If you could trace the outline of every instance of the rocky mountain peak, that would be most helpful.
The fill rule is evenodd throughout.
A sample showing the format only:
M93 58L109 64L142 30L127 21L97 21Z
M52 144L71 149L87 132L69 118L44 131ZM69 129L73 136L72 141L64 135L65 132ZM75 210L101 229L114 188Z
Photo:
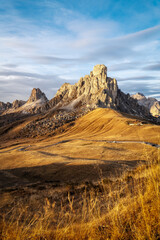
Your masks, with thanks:
M21 100L15 100L14 102L13 100L12 107L13 108L15 108L16 109L20 107L26 103L25 101Z
M119 111L138 116L146 118L153 117L149 114L154 111L154 115L159 115L160 108L159 106L159 102L155 103L151 112L151 102L156 102L151 99L145 104L142 102L147 99L143 94L139 93L132 97L128 94L123 93L118 87L117 82L115 78L111 78L107 76L107 67L103 64L99 64L94 66L92 71L87 75L81 77L79 81L73 85L68 83L64 83L57 92L54 98L49 101L48 100L43 92L38 88L33 88L30 97L26 103L16 100L11 106L13 105L12 109L10 109L6 112L13 113L32 114L43 113L48 111L63 110L70 111L75 110L86 112L99 107L108 108L112 108ZM0 112L7 108L7 107L4 103L0 103Z
M8 114L12 113L29 114L33 114L42 112L46 110L46 104L48 101L48 100L44 93L38 88L33 88L33 89L29 98L27 102L22 100L14 100L12 104L10 103L5 104L2 102L0 102L0 114Z
M135 94L131 96L133 98L138 100L145 99L147 98L143 95L143 94L138 92L138 93Z
M63 84L59 90L58 91L55 97L57 99L61 99L61 103L62 105L66 105L72 101L77 99L77 101L80 101L82 105L88 105L94 108L97 107L114 107L117 94L118 87L117 85L117 81L114 79L107 77L107 68L104 64L100 64L95 66L94 65L93 71L90 72L90 75L86 75L83 77L81 77L79 81L74 85L67 84ZM51 100L52 103L56 101L52 100Z
M150 111L151 115L157 117L159 117L160 115L160 102L156 99L151 97L147 98L142 94L141 93L137 93L137 94L132 95L132 99L133 98L137 100L139 105L143 106Z
M93 73L92 71L93 75L94 76L101 77L103 75L107 77L107 67L103 64L97 64L99 65L95 65L93 69Z
M0 114L6 110L7 110L12 107L12 104L9 102L5 103L1 101L0 102Z
M149 116L149 111L145 108L137 103L137 100L132 98L129 94L123 94L118 87L117 82L115 78L111 78L107 76L107 67L103 64L99 64L93 67L93 71L90 72L90 75L86 75L80 79L77 83L73 85L69 84L63 84L56 94L54 98L49 101L49 108L57 107L64 108L70 110L78 107L82 107L85 109L90 108L88 109L93 109L98 107L111 108L124 112L135 115L140 116Z
M31 93L30 97L27 102L27 103L36 102L36 101L41 99L42 100L45 102L48 101L48 100L43 92L38 88L33 88L32 92Z

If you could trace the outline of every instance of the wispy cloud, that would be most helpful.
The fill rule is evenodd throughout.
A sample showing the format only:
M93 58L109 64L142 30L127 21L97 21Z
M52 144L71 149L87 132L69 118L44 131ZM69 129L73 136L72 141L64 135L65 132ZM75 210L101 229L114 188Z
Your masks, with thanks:
M145 67L144 66L144 70L153 71L160 71L160 63L156 63L158 64L149 65Z
M140 91L145 93L149 93L149 88L153 88L155 83L159 77L159 73L160 67L159 63L160 45L160 25L152 27L136 32L130 33L126 33L122 23L118 22L114 17L96 17L85 15L71 7L70 10L58 2L46 0L34 1L30 1L30 5L31 11L34 11L33 4L37 9L37 14L35 17L20 14L20 10L14 5L12 1L3 1L3 13L0 13L0 50L1 54L0 65L0 100L8 101L8 97L7 93L9 88L13 90L13 94L10 94L10 99L28 97L32 87L39 87L46 92L48 98L53 97L55 90L64 82L68 81L72 83L79 80L80 77L90 72L95 64L103 63L107 65L109 73L112 77L117 77L120 83L119 86L127 92L134 91ZM147 81L147 87L142 85ZM25 88L26 94L22 94ZM20 3L16 1L18 7Z
M139 81L143 81L158 80L159 82L159 78L152 76L133 76L133 77L119 78L118 77L118 81L136 81L134 82Z

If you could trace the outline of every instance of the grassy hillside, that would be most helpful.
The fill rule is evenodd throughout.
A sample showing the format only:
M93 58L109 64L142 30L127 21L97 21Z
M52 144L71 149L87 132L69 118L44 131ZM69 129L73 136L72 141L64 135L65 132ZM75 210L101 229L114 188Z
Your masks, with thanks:
M77 120L72 128L68 132L67 136L72 136L77 135L83 137L87 137L92 138L96 137L96 139L121 140L139 140L148 141L152 142L157 143L159 142L160 134L160 127L146 122L137 118L133 118L127 114L123 114L111 109L98 108ZM142 123L142 125L139 124Z
M62 127L63 133L57 131L57 135L53 137L20 140L16 139L6 143L1 142L0 160L0 239L11 240L25 240L31 239L35 240L52 239L92 239L97 240L102 239L160 239L160 167L159 163L160 157L159 148L142 142L150 142L159 145L160 130L160 126L142 122L142 120L123 115L111 109L97 109L78 119L72 124L67 124ZM19 126L15 131L19 130Z
M160 239L160 233L160 167L157 162L150 165L140 167L134 171L124 175L121 178L114 181L109 181L108 179L104 179L96 186L93 185L89 187L85 186L81 191L82 197L78 202L74 198L73 189L69 189L64 203L61 198L61 206L57 206L57 203L52 201L53 200L47 197L37 212L37 205L36 199L32 199L28 204L23 205L19 202L10 212L1 214L1 239L11 240L16 239L26 240L27 239L34 239L38 240L43 239L97 239Z

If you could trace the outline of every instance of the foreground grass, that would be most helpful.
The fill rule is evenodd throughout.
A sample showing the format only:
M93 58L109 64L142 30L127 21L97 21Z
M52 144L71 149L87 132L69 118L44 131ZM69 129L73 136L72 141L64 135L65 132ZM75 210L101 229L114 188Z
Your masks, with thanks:
M88 239L92 240L115 239L136 239L140 240L147 239L160 239L160 168L159 161L155 161L148 165L142 166L131 172L127 173L122 177L113 181L109 179L102 179L97 186L84 186L80 200L76 201L76 200L69 190L68 193L66 204L62 203L58 208L56 203L46 198L42 210L34 212L34 205L31 212L30 205L21 205L19 204L8 212L2 214L0 227L1 235L0 240L27 240L32 239L38 240L65 239L71 240Z

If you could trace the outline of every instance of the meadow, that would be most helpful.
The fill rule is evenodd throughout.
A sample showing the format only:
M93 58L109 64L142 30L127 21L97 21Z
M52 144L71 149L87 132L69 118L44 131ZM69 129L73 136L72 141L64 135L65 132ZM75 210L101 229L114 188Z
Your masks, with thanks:
M17 140L16 145L13 141L2 144L0 160L0 239L7 240L23 240L64 239L68 240L75 239L92 239L96 240L111 239L160 239L160 149L158 146L160 133L160 127L149 123L142 125L137 125L137 120L108 109L98 109L77 120L73 126L63 126L64 130L63 133L50 138ZM154 144L154 146L146 144L149 142ZM130 121L135 125L129 125Z

